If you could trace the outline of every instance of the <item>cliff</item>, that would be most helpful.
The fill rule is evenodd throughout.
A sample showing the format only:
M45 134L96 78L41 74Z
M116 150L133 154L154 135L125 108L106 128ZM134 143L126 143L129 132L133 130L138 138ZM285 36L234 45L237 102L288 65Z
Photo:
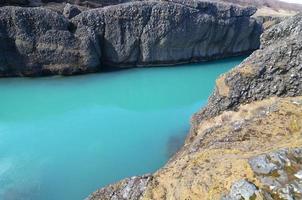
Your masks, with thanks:
M261 48L255 52L238 66L218 79L216 83L216 90L209 100L209 104L193 117L193 128L183 147L164 167L153 174L126 179L97 191L86 199L92 200L135 199L186 199L195 200L210 199L235 200L269 199L302 199L302 193L302 98L302 65L301 48L302 15L298 15L268 29L261 37Z
M248 53L259 47L259 38L262 31L261 25L255 20L249 17L257 11L250 7L240 7L229 4L200 1L187 1L176 0L172 2L148 1L128 3L85 11L81 13L76 11L74 15L70 15L70 10L66 10L65 15L47 9L41 8L0 7L0 76L33 76L57 74L62 74L66 75L99 71L112 66L119 68L121 67L172 64L209 60Z

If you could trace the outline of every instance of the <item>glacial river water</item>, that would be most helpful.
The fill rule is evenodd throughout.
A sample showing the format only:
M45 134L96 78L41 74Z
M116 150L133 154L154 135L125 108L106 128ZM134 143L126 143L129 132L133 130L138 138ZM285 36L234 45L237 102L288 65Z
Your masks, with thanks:
M171 155L181 144L189 129L190 116L204 105L214 86L215 80L218 76L241 62L245 58L240 57L218 61L170 67L133 69L97 74L67 77L25 78L5 78L0 80L0 200L81 200L98 188L126 177L136 175L153 172L164 165Z

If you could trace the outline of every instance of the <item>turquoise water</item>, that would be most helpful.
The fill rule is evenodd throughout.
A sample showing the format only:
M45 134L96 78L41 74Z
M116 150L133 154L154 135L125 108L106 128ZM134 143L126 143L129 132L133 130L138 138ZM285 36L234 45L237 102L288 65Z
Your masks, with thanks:
M217 76L233 67L242 61L243 57L205 63L186 65L175 67L133 69L120 71L71 77L21 78L0 79L0 200L73 200L82 199L98 188L123 178L130 176L153 172L164 164L182 142L189 129L190 116L204 104L212 90Z

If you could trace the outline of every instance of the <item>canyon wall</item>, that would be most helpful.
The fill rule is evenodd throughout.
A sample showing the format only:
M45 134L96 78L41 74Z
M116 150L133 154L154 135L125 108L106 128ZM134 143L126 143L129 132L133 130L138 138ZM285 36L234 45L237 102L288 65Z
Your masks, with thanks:
M56 74L68 75L98 71L110 67L120 68L137 66L174 64L209 60L244 54L259 48L259 38L262 31L261 24L249 17L256 12L256 8L246 7L239 7L231 4L217 3L201 1L188 1L174 0L173 2L155 1L147 1L122 4L84 11L74 17L66 17L62 14L43 8L0 7L0 76L34 76Z

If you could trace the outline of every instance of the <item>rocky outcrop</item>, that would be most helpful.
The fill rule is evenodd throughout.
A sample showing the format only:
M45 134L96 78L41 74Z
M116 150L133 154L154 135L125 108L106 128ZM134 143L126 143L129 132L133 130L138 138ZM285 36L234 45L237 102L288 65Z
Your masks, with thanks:
M217 81L217 87L207 106L193 118L194 122L194 127L183 147L165 166L150 176L150 180L145 184L138 197L124 196L125 199L155 200L170 199L183 200L181 199L199 200L218 199L225 200L302 199L302 97L301 32L301 15L283 22L273 27L263 34L261 49L255 52L241 64L230 72L220 77ZM117 185L106 187L88 198L95 200L109 200L116 199L109 195L98 196L102 191L119 192L125 187ZM129 191L136 190L137 185L129 187Z
M257 48L259 44L258 38L262 28L254 20L249 18L255 11L255 9L249 8L241 8L228 4L222 4L199 1L175 1L173 2L158 2L154 1L146 2L139 2L119 5L85 12L73 19L73 22L79 27L89 28L95 30L103 42L102 50L103 48L102 60L106 65L119 66L131 66L173 64L179 63L213 59L245 53ZM92 19L97 19L98 23L92 22Z
M216 82L216 88L213 94L209 99L208 105L194 116L192 120L193 127L191 132L194 136L194 129L205 119L213 117L226 110L236 110L240 104L248 103L257 100L261 100L268 97L273 96L285 97L302 95L302 59L301 55L302 41L301 33L302 31L302 16L301 14L280 23L267 31L262 36L260 49L256 51L232 71L220 77Z
M268 99L251 103L239 107L237 111L231 111L225 112L218 116L205 121L199 128L196 136L190 141L161 169L155 173L139 195L134 198L126 195L122 199L160 200L167 199L181 200L185 199L198 200L221 199L225 200L280 199L292 199L283 197L287 196L293 199L301 199L302 178L301 176L302 164L301 160L302 156L302 97L275 98ZM110 200L117 199L110 195L105 195L101 191L119 192L124 189L125 185L116 184L105 188L92 195L87 199L100 200ZM132 191L138 185L132 185L127 191Z
M73 34L71 31L72 26L66 18L56 13L46 9L38 8L4 7L0 9L0 76L26 76L56 74L73 74L85 72L96 71L100 64L99 58L100 56L100 51L95 43L97 40L93 32L85 31Z
M265 16L259 16L255 18L261 23L264 30L266 30L279 23L287 19L287 17L281 17Z
M101 199L103 200L110 199L123 200L136 199L140 198L140 197L146 189L147 185L149 184L152 179L152 175L146 175L138 177L133 177L125 179L116 184L111 185L107 187L97 191L88 197L88 199L93 200L97 200Z
M72 74L98 71L108 66L123 67L149 65L173 64L214 59L243 54L259 48L259 39L262 29L260 24L250 17L256 10L252 8L245 8L227 4L206 2L197 0L193 1L184 1L176 0L172 2L164 2L156 1L136 2L85 11L81 13L70 8L66 8L64 13L71 21L62 15L46 9L36 8L0 7L0 36L1 44L0 55L0 76L26 76L56 74Z
M63 10L63 14L66 18L70 19L80 14L81 12L81 10L76 6L72 5L68 3L67 3L64 8Z

